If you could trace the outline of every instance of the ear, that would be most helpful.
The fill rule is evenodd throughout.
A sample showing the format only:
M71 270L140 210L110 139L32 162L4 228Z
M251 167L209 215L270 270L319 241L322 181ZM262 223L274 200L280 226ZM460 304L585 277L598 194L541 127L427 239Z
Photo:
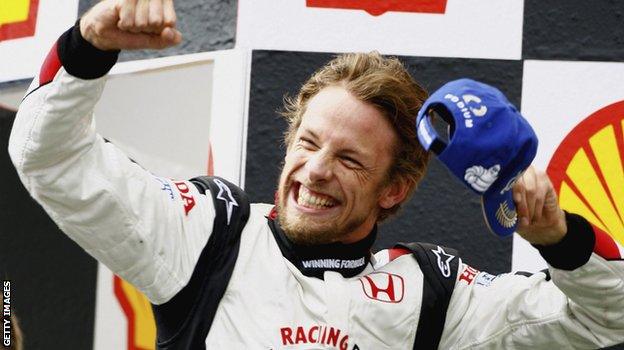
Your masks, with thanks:
M409 187L406 181L402 177L394 180L383 189L379 197L378 203L381 208L385 209L389 209L405 200L409 190Z

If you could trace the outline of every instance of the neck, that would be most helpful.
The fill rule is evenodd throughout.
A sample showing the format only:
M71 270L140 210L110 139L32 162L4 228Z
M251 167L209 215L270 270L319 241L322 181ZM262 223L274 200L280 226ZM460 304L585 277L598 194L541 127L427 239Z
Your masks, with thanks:
M350 233L341 238L339 242L346 244L352 244L362 240L369 236L372 231L376 229L376 222L375 217L370 217L369 219L360 225L360 226Z
M305 275L310 277L323 278L325 271L337 271L345 277L352 277L357 275L363 271L370 261L371 251L372 246L376 238L376 225L372 225L367 233L363 235L359 232L349 236L344 241L325 244L307 245L296 244L289 239L281 228L277 218L272 219L268 218L270 227L283 255Z

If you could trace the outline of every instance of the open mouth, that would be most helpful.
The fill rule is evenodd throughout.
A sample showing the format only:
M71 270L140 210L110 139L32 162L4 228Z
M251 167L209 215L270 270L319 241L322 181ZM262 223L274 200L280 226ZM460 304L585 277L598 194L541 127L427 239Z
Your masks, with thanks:
M332 197L328 195L313 191L306 187L302 183L296 182L293 186L294 198L298 205L307 208L320 210L321 209L328 209L334 207L340 203Z

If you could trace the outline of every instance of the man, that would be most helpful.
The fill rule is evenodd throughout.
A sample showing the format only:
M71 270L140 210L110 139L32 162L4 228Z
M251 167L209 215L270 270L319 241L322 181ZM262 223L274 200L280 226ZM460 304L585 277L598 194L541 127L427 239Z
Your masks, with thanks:
M158 327L158 347L164 349L218 349L333 348L340 349L589 348L622 342L624 333L624 267L621 261L608 261L601 254L593 227L581 217L565 213L559 208L551 183L544 174L529 168L512 189L520 218L518 233L537 246L551 266L549 271L528 277L511 274L496 276L481 273L462 263L451 249L426 244L407 244L371 256L370 250L376 235L376 223L392 214L407 198L424 174L428 155L417 142L414 119L426 95L397 61L374 54L341 55L311 77L285 111L290 124L286 139L288 148L278 190L277 205L249 204L243 191L221 178L199 178L179 182L152 176L95 133L91 112L103 89L105 75L115 62L118 49L166 47L180 42L171 0L104 1L99 3L57 42L24 100L13 127L9 151L23 183L58 225L89 253L144 292L152 303Z

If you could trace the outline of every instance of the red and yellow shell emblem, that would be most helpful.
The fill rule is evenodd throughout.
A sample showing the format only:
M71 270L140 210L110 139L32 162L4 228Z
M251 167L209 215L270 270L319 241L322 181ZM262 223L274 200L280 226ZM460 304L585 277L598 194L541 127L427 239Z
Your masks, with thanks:
M36 22L39 4L39 0L11 0L9 1L0 1L0 41L15 39L32 36L35 34Z
M401 12L434 13L444 14L448 0L306 0L306 7L312 7L327 8L363 10L374 16L378 16L390 11Z
M567 135L554 154L548 166L547 171L559 196L559 202L563 209L582 215L594 225L607 233L620 244L624 244L624 100L607 106L595 112L581 122Z
M114 276L114 292L120 304L127 319L127 350L150 350L155 349L156 339L156 327L151 305L147 297L130 284L117 276Z

